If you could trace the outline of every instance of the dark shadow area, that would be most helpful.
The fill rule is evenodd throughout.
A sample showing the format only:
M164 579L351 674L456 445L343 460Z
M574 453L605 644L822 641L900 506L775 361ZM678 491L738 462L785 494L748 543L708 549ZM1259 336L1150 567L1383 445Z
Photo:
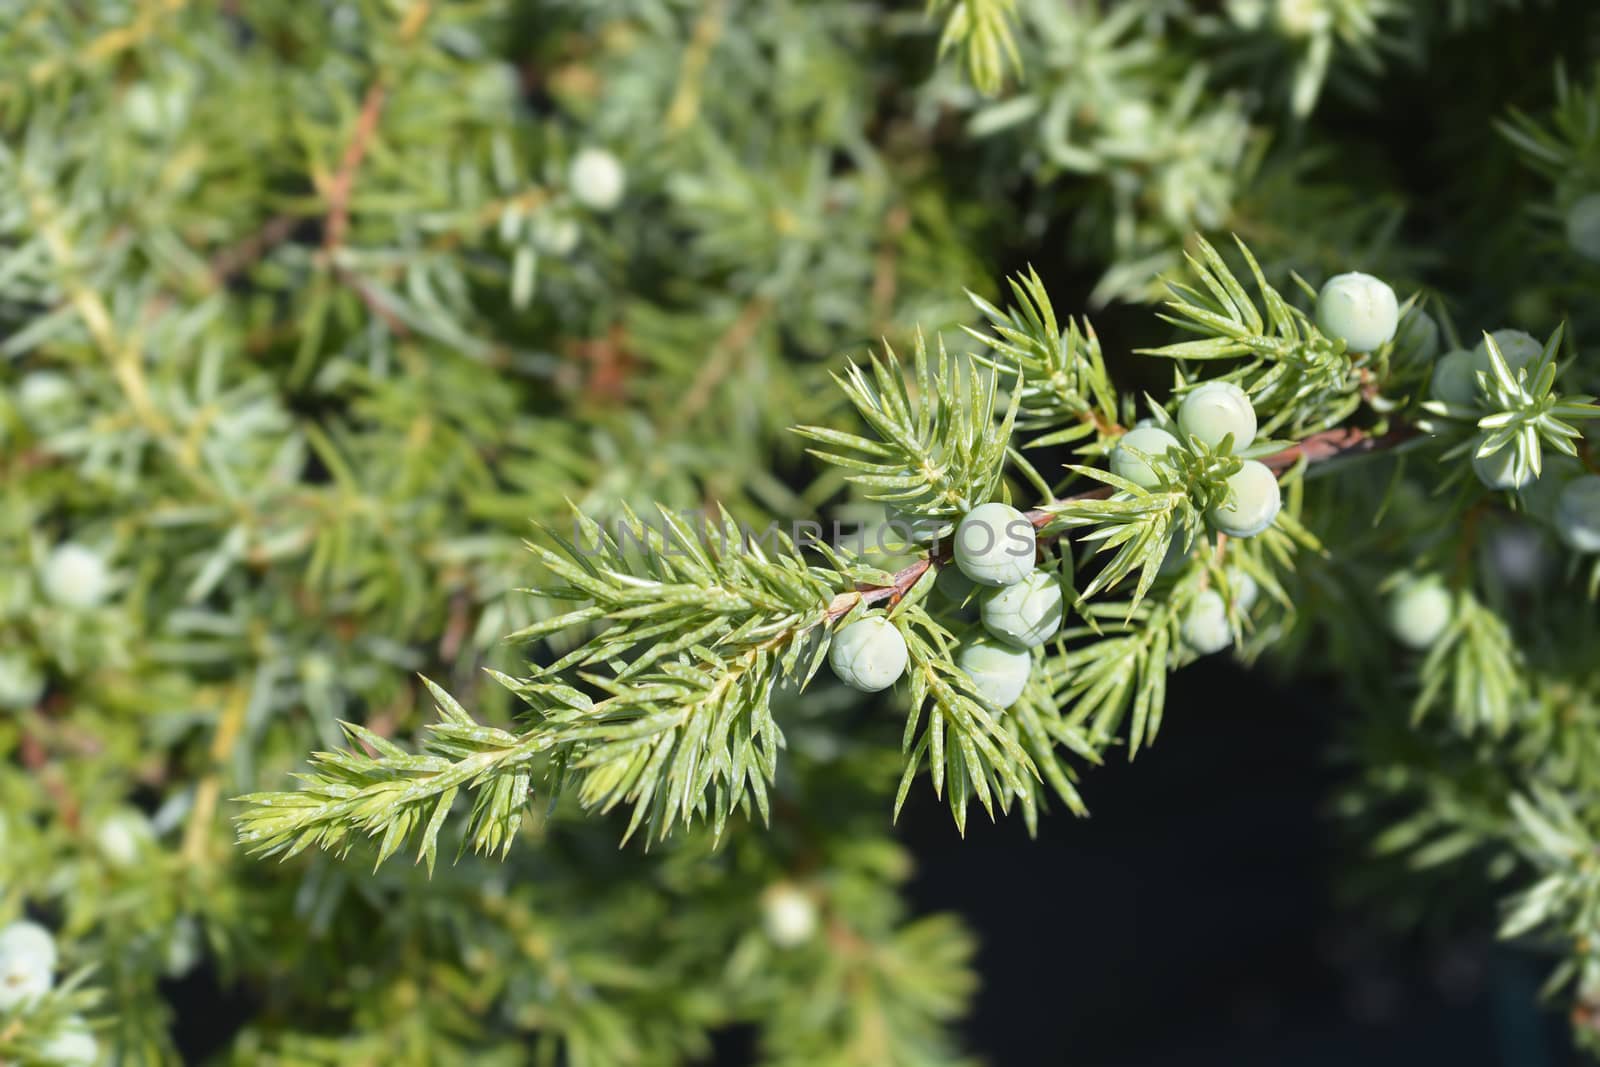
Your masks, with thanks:
M1313 682L1286 687L1218 658L1189 667L1171 693L1159 740L1131 764L1119 755L1082 782L1093 816L1079 820L1058 809L1043 818L1035 841L1017 816L992 825L979 813L962 841L943 805L921 789L900 824L920 866L911 894L920 910L958 910L980 935L981 992L967 1031L972 1049L999 1067L1216 1067L1450 1064L1454 1067L1564 1067L1575 1062L1563 1021L1534 1007L1546 962L1496 945L1487 926L1443 936L1409 934L1335 901L1338 871L1361 858L1325 810L1337 772L1325 761L1336 722L1344 710Z

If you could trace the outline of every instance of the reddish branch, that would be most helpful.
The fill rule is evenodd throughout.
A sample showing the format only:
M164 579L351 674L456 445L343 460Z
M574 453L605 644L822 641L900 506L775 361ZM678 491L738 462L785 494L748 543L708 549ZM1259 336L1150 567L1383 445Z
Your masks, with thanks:
M1410 427L1399 427L1381 435L1373 435L1360 429L1341 427L1314 434L1262 461L1276 472L1283 472L1303 458L1314 464L1339 458L1376 452L1393 447L1414 436L1417 431ZM947 563L951 556L952 543L938 544L934 553L897 572L890 584L878 586L858 586L855 590L838 594L829 604L826 620L832 622L845 615L859 603L873 604L881 601L898 602L929 569ZM1065 499L1074 500L1104 499L1112 494L1112 487L1103 485ZM1046 525L1054 516L1053 512L1036 509L1024 513L1036 528ZM1048 547L1065 534L1061 531L1038 538L1041 548Z
M1360 429L1340 427L1315 434L1265 459L1265 463L1277 473L1290 468L1303 457L1311 463L1317 463L1332 459L1381 451L1395 446L1417 435L1418 431L1408 426L1399 426L1382 435L1372 435Z
M327 206L324 246L325 251L332 252L343 244L349 225L350 202L359 170L376 134L388 93L384 77L380 74L369 87L365 95L351 136L345 147L338 169L323 190ZM418 0L407 12L399 28L399 37L402 42L411 42L420 32L431 10L431 0Z
M324 249L331 252L342 245L349 226L350 200L358 171L374 137L387 95L382 79L373 82L366 92L352 136L346 145L338 170L328 182L324 193L327 204L327 217L324 238Z

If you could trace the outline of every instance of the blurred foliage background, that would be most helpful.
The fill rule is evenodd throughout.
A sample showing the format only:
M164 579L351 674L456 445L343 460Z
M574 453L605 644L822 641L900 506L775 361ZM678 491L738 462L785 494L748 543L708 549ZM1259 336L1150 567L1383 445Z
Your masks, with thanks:
M997 300L1003 275L1032 263L1065 310L1089 312L1125 388L1166 384L1121 354L1171 335L1148 306L1196 233L1244 236L1275 283L1360 266L1424 297L1456 336L1508 322L1545 337L1564 318L1580 339L1600 325L1592 235L1574 234L1573 206L1600 189L1600 13L1588 2L1492 0L978 0L922 6L849 0L0 0L0 923L28 915L54 932L61 981L38 1013L0 1008L0 1061L49 1062L45 1041L82 1013L110 1063L175 1063L169 981L201 965L251 1005L217 1062L679 1064L707 1057L717 1030L751 1023L761 1063L805 1066L969 1063L955 1030L974 988L973 940L950 914L914 915L902 897L910 862L887 817L900 765L898 724L832 686L782 709L788 746L771 830L616 849L622 822L534 806L511 858L368 870L319 855L263 864L234 849L230 797L284 784L310 750L340 745L342 719L404 741L432 716L418 673L446 684L483 722L510 722L510 694L482 678L530 653L499 641L550 609L519 591L542 580L522 541L572 503L600 522L631 508L724 506L743 519L864 513L786 428L841 422L847 409L827 374L880 338L898 345L975 320L963 288ZM1288 659L1369 663L1347 679L1359 701L1391 712L1349 733L1373 782L1351 784L1350 810L1448 824L1483 740L1412 754L1377 650L1345 647L1310 625L1284 637ZM1565 634L1578 657L1595 650L1593 609ZM1416 767L1458 757L1467 769L1431 777ZM1383 481L1350 489L1368 507Z

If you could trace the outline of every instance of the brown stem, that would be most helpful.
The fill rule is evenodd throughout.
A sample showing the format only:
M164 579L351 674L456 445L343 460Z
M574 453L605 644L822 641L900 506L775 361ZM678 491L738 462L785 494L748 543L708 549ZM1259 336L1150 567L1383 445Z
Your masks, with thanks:
M1280 473L1305 457L1309 463L1320 463L1342 457L1369 453L1393 447L1417 435L1415 428L1403 425L1380 436L1356 428L1340 427L1314 434L1262 460L1273 470ZM826 621L831 623L844 616L859 603L872 604L887 600L891 605L902 599L927 571L948 562L951 557L951 544L938 545L934 553L913 563L895 574L892 582L886 585L864 586L835 596L827 608ZM1104 499L1113 493L1112 486L1102 485L1065 499L1076 500ZM1024 514L1037 529L1054 518L1054 513L1034 508ZM1052 546L1066 531L1058 531L1039 537L1038 542L1041 549Z
M349 225L350 202L358 172L375 136L388 94L386 79L381 73L367 89L350 138L346 144L338 169L322 190L327 207L324 235L324 252L331 253L343 244ZM401 42L410 42L419 34L430 13L431 0L418 0L407 12L398 31Z
M359 169L376 132L387 94L383 81L379 78L370 85L364 97L353 132L345 147L338 170L327 183L324 192L327 208L324 236L324 250L330 253L343 245L349 224L350 202Z
M1385 450L1417 436L1419 431L1412 427L1401 425L1382 435L1373 435L1363 430L1347 427L1339 427L1317 433L1266 458L1263 462L1277 473L1287 469L1304 457L1312 464L1333 459Z

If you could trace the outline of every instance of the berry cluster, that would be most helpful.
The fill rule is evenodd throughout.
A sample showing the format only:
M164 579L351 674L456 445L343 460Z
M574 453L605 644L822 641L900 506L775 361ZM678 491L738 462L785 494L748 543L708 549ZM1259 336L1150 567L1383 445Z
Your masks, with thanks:
M1508 446L1485 456L1473 456L1472 467L1480 482L1488 489L1517 491L1527 512L1550 526L1564 545L1577 553L1600 553L1600 475L1583 473L1579 463L1558 455L1545 459L1537 476L1530 465L1519 461L1517 448ZM1429 388L1436 410L1451 418L1477 421L1488 409L1493 380L1490 346L1491 340L1513 377L1526 382L1538 368L1546 349L1535 337L1517 329L1495 330L1472 349L1455 349L1437 358Z
M21 920L0 928L0 1015L19 1011L24 1018L53 987L58 956L54 938L47 929L35 923ZM98 1045L86 1023L80 1016L72 1015L55 1023L48 1034L31 1044L29 1061L45 1067L91 1067L98 1059Z
M1124 435L1110 457L1111 472L1148 490L1173 481L1178 473L1170 461L1175 450L1220 449L1227 440L1234 452L1247 448L1255 441L1258 427L1256 414L1245 391L1231 382L1211 381L1192 389L1180 404L1176 421L1182 440L1154 424L1139 425ZM1223 501L1210 509L1206 517L1217 531L1234 537L1251 538L1271 526L1281 507L1281 495L1275 475L1263 462L1244 459L1239 470L1227 478L1227 493Z
M957 609L975 605L982 629L964 640L954 659L981 697L999 708L1009 707L1020 698L1033 669L1034 652L1060 630L1066 610L1065 594L1059 577L1035 567L1039 554L1036 530L1029 517L1007 503L989 502L971 509L954 528L951 566L943 567L934 587L943 600ZM1108 458L1112 474L1145 489L1180 486L1184 478L1181 455L1224 456L1252 446L1258 433L1257 414L1244 390L1231 382L1211 381L1190 390L1179 405L1175 423L1178 435L1150 421L1125 432ZM868 693L886 689L903 675L909 659L905 638L888 617L875 614L846 624L835 634L828 661L837 676L849 686ZM1248 458L1226 480L1226 491L1205 515L1217 532L1238 538L1251 538L1271 526L1281 509L1281 492L1271 468ZM1233 642L1227 607L1219 592L1205 591L1191 607L1180 636L1199 655L1222 650ZM1256 583L1241 571L1228 572L1236 609L1247 610L1257 597ZM1180 561L1183 554L1176 538L1172 549Z
M1060 630L1066 603L1059 579L1035 568L1038 552L1036 529L1026 515L1005 503L991 502L971 509L956 526L952 551L953 567L945 567L935 585L941 597L955 608L975 604L984 631L966 640L955 657L976 691L994 706L1005 708L1018 700L1032 671L1032 651ZM905 640L893 623L883 616L868 616L844 626L834 638L829 663L843 682L861 691L876 692L893 684L903 674L909 658Z
M1233 629L1230 620L1227 602L1219 591L1207 588L1197 595L1186 612L1179 628L1179 635L1184 645L1197 655L1203 656L1221 652L1233 644ZM1259 588L1254 579L1236 568L1227 571L1227 584L1231 593L1234 610L1241 614L1248 613L1257 600Z

